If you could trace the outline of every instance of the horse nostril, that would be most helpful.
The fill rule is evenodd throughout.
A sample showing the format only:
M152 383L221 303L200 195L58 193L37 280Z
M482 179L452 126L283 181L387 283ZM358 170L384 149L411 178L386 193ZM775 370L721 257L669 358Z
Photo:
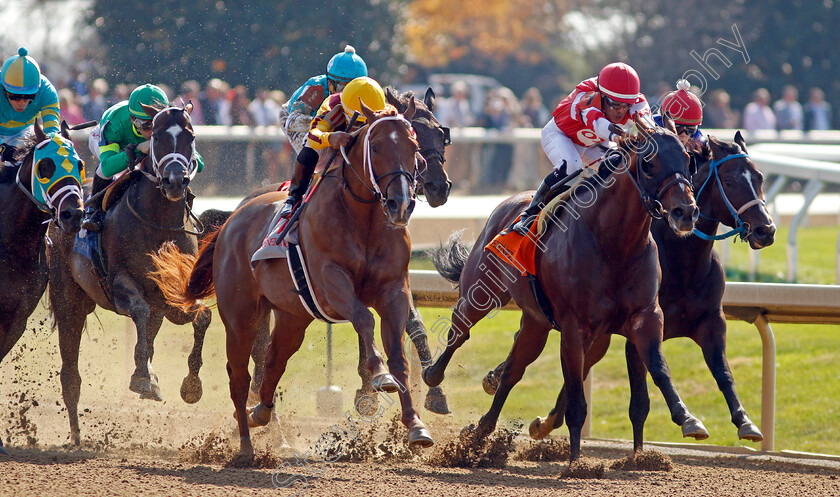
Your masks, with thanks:
M59 218L62 220L69 220L71 217L71 213L67 211L64 211L59 214Z
M683 208L677 207L672 212L673 217L677 219L679 219L683 218L684 214Z
M189 177L185 177L182 182L182 186L185 188L189 185L190 179Z
M389 212L396 212L399 206L399 203L392 199L388 199L386 202L386 207Z

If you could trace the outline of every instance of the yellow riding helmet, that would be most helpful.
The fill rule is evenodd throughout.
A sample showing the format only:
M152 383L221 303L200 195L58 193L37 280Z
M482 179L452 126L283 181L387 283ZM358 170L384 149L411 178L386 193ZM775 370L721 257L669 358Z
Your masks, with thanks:
M382 88L374 79L367 77L359 77L351 81L346 85L341 94L341 103L348 120L351 118L354 111L360 112L357 121L361 122L365 122L365 117L362 112L361 101L370 109L374 111L380 111L386 108L386 98Z

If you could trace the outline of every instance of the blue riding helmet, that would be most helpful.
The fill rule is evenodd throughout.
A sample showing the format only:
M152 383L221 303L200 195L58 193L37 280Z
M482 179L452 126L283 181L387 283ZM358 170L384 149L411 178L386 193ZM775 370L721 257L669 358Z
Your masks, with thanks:
M343 52L337 54L332 57L327 65L327 69L326 74L328 78L333 80L346 83L356 78L360 77L367 76L368 72L366 64L360 56L356 55L354 47L347 45Z
M8 58L4 63L0 72L0 79L5 90L12 94L33 95L39 91L41 74L39 65L33 58L28 56L28 52L26 48L20 47L17 55Z

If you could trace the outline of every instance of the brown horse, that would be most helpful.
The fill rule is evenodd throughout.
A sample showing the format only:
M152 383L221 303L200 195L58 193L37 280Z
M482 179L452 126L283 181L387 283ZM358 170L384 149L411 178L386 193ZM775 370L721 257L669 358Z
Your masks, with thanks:
M347 151L348 161L324 174L301 214L298 237L309 269L308 281L323 314L334 320L349 320L364 341L374 390L391 393L399 391L403 423L409 428L409 443L426 447L434 443L414 407L407 387L408 371L402 343L409 307L408 268L410 244L406 225L414 205L413 188L418 146L408 121L415 111L410 104L405 119L392 107L376 113L362 107L367 124L357 133L356 144ZM156 258L156 277L168 300L188 310L199 299L216 295L220 316L226 327L230 388L240 432L240 452L245 455L254 454L248 426L262 426L269 421L276 388L290 356L296 352L313 317L302 304L285 259L261 260L253 270L249 261L259 247L286 194L275 191L258 197L236 210L218 232L207 239L194 260L173 249L162 250ZM264 377L260 387L260 404L246 412L249 383L248 363L259 324L271 311L275 311L275 324L266 359ZM373 344L374 318L368 307L373 307L381 318L381 338L388 357L388 369Z
M414 105L415 110L410 121L416 134L419 145L419 152L423 159L418 172L417 195L425 194L430 206L437 207L446 203L452 184L445 170L445 147L451 143L449 129L441 125L434 115L436 97L432 89L428 88L422 100L416 97L413 92L402 93L390 87L385 87L386 100L401 113L407 112L409 105ZM412 301L406 330L417 351L417 361L423 366L430 364L432 359L428 344L427 331L420 315ZM269 344L269 320L267 316L259 325L252 356L255 365L251 388L252 393L256 395L263 376L266 350ZM424 406L433 413L445 414L450 413L446 397L441 387L431 387L427 393ZM362 381L362 387L356 391L356 399L372 393L370 389L370 374L366 366L365 348L361 337L359 337L359 354L358 371ZM200 217L205 226L221 226L232 213L211 209L202 213ZM240 202L237 209L245 205L252 199L266 193L278 191L281 183L266 186L254 191ZM368 406L375 411L375 405Z
M187 187L196 170L194 140L188 105L186 109L171 107L162 110L144 106L144 110L153 118L153 130L149 155L131 175L126 191L114 206L107 209L101 245L105 261L105 276L100 280L90 259L74 251L74 237L52 229L54 245L50 253L50 301L58 329L62 361L61 384L71 428L71 440L78 445L80 438L77 410L81 384L78 363L81 334L87 317L97 306L130 317L137 328L137 342L134 353L135 365L129 388L144 398L162 400L156 376L151 367L155 339L164 318L176 324L192 323L196 344L188 360L189 372L182 385L181 394L186 402L194 403L201 397L201 383L198 377L203 339L211 318L211 310L201 305L189 313L168 305L157 286L146 274L153 268L150 255L165 243L175 243L183 253L197 253L196 233L189 228Z
M701 214L693 237L677 237L662 220L654 221L651 231L658 248L662 275L659 300L664 316L664 340L679 337L689 337L701 347L707 365L725 398L740 439L762 441L762 435L758 428L749 418L736 393L735 384L726 356L726 324L722 303L725 281L723 267L713 245L720 222L734 229L726 235L737 235L746 240L755 251L773 244L776 228L764 205L762 190L763 176L748 157L743 137L737 131L734 143L723 142L712 137L698 172L693 175L692 180ZM627 341L626 352L631 389L630 417L633 428L635 450L643 449L643 428L649 409L645 369L639 367L635 348ZM561 391L556 404L547 417L535 419L530 428L531 437L541 439L562 424L567 401L565 386ZM610 343L610 335L604 335L586 352L584 375L605 355ZM501 371L502 364L495 371Z
M493 430L510 389L520 380L526 367L538 357L552 328L561 330L562 370L570 398L565 413L569 427L572 463L580 456L580 436L587 409L583 391L585 352L595 340L608 333L619 333L634 343L640 357L664 395L674 422L682 427L683 435L704 438L709 435L699 420L689 413L676 392L662 350L662 312L658 304L659 270L656 246L650 235L651 216L666 217L670 229L683 236L690 234L698 215L688 180L687 155L673 130L672 122L666 120L667 129L649 129L640 121L636 124L644 131L636 141L623 144L621 160L604 160L598 173L577 183L568 194L562 212L548 212L549 226L540 239L535 261L535 278L522 276L485 247L494 237L514 221L531 199L524 193L506 200L493 212L468 257L463 257L455 246L438 254L435 261L440 273L452 281L459 281L461 295L453 311L446 349L433 365L424 371L424 379L428 385L439 385L455 350L465 342L474 323L513 299L523 311L518 337L509 356L490 410L481 419L473 434L479 441Z
M61 122L61 140L69 149L68 158L77 160L69 162L71 170L60 168L56 158L47 156L35 162L35 148L49 140L37 122L32 137L23 144L18 153L23 163L18 167L0 166L0 173L5 179L0 185L0 252L0 279L3 283L0 293L0 357L1 362L24 333L27 321L47 287L48 277L45 238L48 222L52 220L64 233L73 234L79 231L83 214L81 180L84 164L75 153L66 122ZM35 190L46 184L47 191L40 194ZM49 181L58 172L64 176L54 181Z

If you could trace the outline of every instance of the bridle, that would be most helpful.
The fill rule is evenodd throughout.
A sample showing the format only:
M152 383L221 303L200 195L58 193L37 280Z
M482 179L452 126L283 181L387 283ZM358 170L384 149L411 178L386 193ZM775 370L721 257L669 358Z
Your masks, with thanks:
M403 169L401 163L398 169L387 172L379 176L374 176L372 161L373 153L371 149L370 138L373 133L373 129L380 123L388 121L396 121L405 125L411 133L411 123L401 115L380 117L366 126L368 131L364 134L363 145L363 175L367 174L372 186L368 186L362 177L354 169L350 168L366 189L372 193L374 199L364 199L358 196L350 189L346 179L346 165L351 164L347 154L347 149L353 146L353 141L347 147L341 146L341 153L344 160L342 167L341 179L344 187L356 201L363 203L371 203L379 201L384 206L388 199L387 192L391 184L395 181L405 177L408 182L412 198L416 197L417 159L415 154L414 172L409 172ZM393 176L386 185L384 194L379 185L379 181L389 176Z
M34 151L50 143L53 139L49 138L34 146L32 153L30 178L28 182L30 187L27 189L20 177L23 166L18 167L15 177L16 184L23 193L42 211L51 215L50 219L43 222L43 224L58 220L58 215L61 211L64 202L74 194L81 200L83 197L81 185L73 176L68 175L67 177L74 179L70 184L65 185L52 193L44 190L37 178ZM40 187L44 198L43 202L37 199L34 193ZM60 167L57 163L55 167Z
M148 178L157 184L159 189L162 180L161 171L169 164L173 162L182 165L188 172L188 176L191 181L197 173L197 163L195 160L196 153L194 136L191 142L189 157L176 150L166 154L159 159L155 153L155 136L153 132L150 140L149 155L151 159L153 174L150 174L141 168L138 169ZM152 128L154 131L156 121L161 115L170 110L175 110L184 113L187 120L189 122L189 114L182 108L170 106L156 113L152 120ZM183 131L187 133L187 129L182 127Z
M661 200L665 193L672 187L681 184L685 185L689 190L693 190L691 182L679 171L672 173L673 178L663 185L659 186L653 196L642 187L642 163L646 161L641 152L637 154L637 160L635 176L630 175L632 182L638 191L642 205L652 218L657 219L661 219L667 215Z
M756 205L766 205L765 200L758 198L749 201L743 204L740 208L736 210L727 196L720 179L718 166L729 159L742 158L750 159L748 154L742 153L740 154L733 154L716 161L712 160L709 167L710 171L706 179L696 195L698 202L700 196L713 176L715 177L718 188L724 203L735 221L736 227L728 232L720 235L708 235L704 233L697 228L694 228L693 234L705 240L721 240L733 236L738 235L742 241L748 236L749 230L744 222L740 219L740 215L744 213L749 208ZM719 222L719 220L700 215Z

